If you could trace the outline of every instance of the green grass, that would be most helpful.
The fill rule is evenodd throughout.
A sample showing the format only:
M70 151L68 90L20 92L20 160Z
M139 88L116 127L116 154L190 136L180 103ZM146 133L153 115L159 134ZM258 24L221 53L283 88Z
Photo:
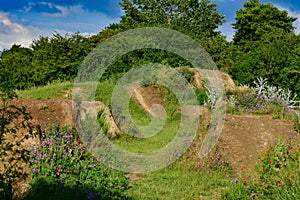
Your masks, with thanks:
M142 126L146 126L151 122L151 118L150 115L140 108L131 98L129 103L130 113L133 121L138 125Z
M174 114L177 109L179 109L178 101L169 101L171 94L166 91L166 89L162 88L164 94L165 100L165 104L164 106L167 114L167 118L162 130L158 130L156 135L152 137L148 138L140 138L131 136L127 134L124 134L118 138L114 139L114 143L118 145L121 148L128 151L140 153L145 152L149 152L160 149L169 143L174 137L177 133L180 123L180 113ZM148 126L151 121L151 116L142 109L138 105L134 100L130 99L129 106L130 113L132 120L136 125L143 126ZM110 104L110 99L114 84L110 81L105 81L100 83L98 87L96 96L108 105Z
M201 170L190 163L183 157L174 164L161 170L149 173L136 175L130 175L135 177L133 181L133 187L126 191L126 195L130 198L135 199L217 199L221 197L221 191L227 188L228 181L225 177L225 172L210 172ZM125 134L113 140L115 144L120 146L120 148L133 152L150 152L162 148L171 141L178 130L180 123L181 114L176 112L178 109L178 101L174 100L173 94L162 88L167 116L166 123L161 131L154 136L146 139L136 138ZM57 83L24 91L18 91L19 97L36 98L40 99L51 98L65 98L65 92L72 89L72 83L67 82L63 83ZM150 115L140 108L135 101L130 100L129 104L129 108L132 119L137 125L146 126L152 121ZM105 80L98 85L95 99L103 102L109 106L113 89L115 85L113 81L109 80Z
M17 95L21 98L30 98L43 99L56 98L71 99L72 97L72 93L73 83L71 82L61 82L63 83L58 82L57 83L53 83L48 85L34 88L26 90L23 90L17 91Z
M221 196L221 191L225 189L229 182L224 172L214 172L202 171L198 169L194 168L190 166L186 166L181 162L177 162L171 166L158 171L140 175L135 175L137 176L137 180L133 187L126 192L128 196L134 199L160 199L164 200L183 199L219 199Z
M100 101L107 105L110 105L110 103L114 87L115 87L115 83L110 79L100 82L97 86L97 88L95 96L95 100Z
M121 148L128 151L140 153L145 152L149 152L160 149L161 148L168 144L174 137L174 136L177 132L179 124L180 121L174 121L168 121L167 122L164 128L158 133L154 136L149 138L138 138L127 135L124 134L124 135L114 140L114 143L118 145Z

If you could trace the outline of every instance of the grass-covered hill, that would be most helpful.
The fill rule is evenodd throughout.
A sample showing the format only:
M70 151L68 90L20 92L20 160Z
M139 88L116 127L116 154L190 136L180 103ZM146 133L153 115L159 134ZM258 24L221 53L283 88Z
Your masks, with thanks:
M297 145L299 140L299 122L293 112L285 109L284 104L273 103L257 96L253 89L241 88L231 85L235 90L228 90L228 108L224 127L217 145L205 159L200 159L198 154L210 120L210 112L207 94L202 86L197 85L201 76L195 72L190 80L195 86L198 95L200 114L200 122L196 137L187 152L173 164L161 170L144 174L126 174L129 185L127 189L116 189L124 195L118 198L147 199L230 199L255 197L256 198L271 198L275 196L292 198L298 195L298 186L292 184L291 180L299 181L298 175L294 174L291 179L277 179L290 173L297 169L297 163L289 152L293 151L297 156L299 152ZM121 131L118 132L118 136L111 137L112 141L121 148L135 153L150 152L162 148L170 142L178 130L180 119L180 107L168 89L157 85L141 86L131 97L129 105L131 115L135 123L144 126L149 124L153 115L149 109L153 104L160 103L164 105L168 116L164 128L151 138L145 139L134 138ZM19 106L25 106L36 124L44 123L42 129L56 123L72 126L72 92L73 86L71 82L58 83L17 92L20 98L13 101L12 103ZM31 181L32 185L39 190L32 188L28 198L39 198L41 189L50 197L63 198L59 188L55 189L55 182L48 182L45 186L41 183ZM108 109L114 83L111 79L99 83L96 95L96 100L103 101ZM109 113L103 114L101 104L97 107L102 113L99 117L99 123L107 128L108 134L111 124L109 124L105 115L110 115ZM73 186L66 190L70 198L78 198L81 194L73 192ZM224 74L224 81L228 83L232 82L229 76ZM277 172L271 169L279 169L281 165L286 167L283 171ZM25 181L19 187L28 188ZM38 173L31 179L37 182ZM62 180L59 176L50 176L58 180ZM64 158L58 156L57 167L59 166L59 160ZM287 185L283 190L278 184ZM19 194L27 190L18 189ZM43 187L53 187L53 191ZM281 151L283 157L277 157ZM261 182L268 185L262 187ZM92 194L97 198L97 192ZM280 164L285 160L287 164Z

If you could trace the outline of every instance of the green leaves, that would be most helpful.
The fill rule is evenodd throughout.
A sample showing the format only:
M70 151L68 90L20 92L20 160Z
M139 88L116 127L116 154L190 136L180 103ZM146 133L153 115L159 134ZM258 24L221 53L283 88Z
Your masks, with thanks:
M216 8L217 6L209 0L188 0L190 1L182 0L134 0L123 0L120 4L125 13L120 22L120 26L124 29L134 28L144 26L156 26L169 28L177 30L196 38L204 38L205 35L209 37L218 35L219 33L216 29L225 21L225 17L218 12Z
M4 50L0 57L0 83L11 87L12 85L17 89L24 89L40 85L44 85L55 80L72 80L77 74L77 72L84 58L96 45L94 42L99 42L93 38L90 40L78 34L67 35L63 36L55 32L52 37L41 36L33 42L29 48L22 47L19 45L14 45L8 50Z
M262 77L267 78L270 83L285 89L289 89L299 94L300 90L299 61L298 51L299 45L299 40L297 35L295 37L293 23L296 19L296 18L288 16L287 11L281 11L272 4L263 4L256 0L251 0L244 4L244 8L237 11L236 19L237 21L232 25L236 31L233 40L235 50L234 57L235 62L233 66L230 70L235 80L240 84L251 84L258 77Z
M257 0L252 0L244 3L244 8L237 11L236 16L236 21L233 25L233 27L236 31L233 40L235 44L242 43L246 41L259 41L264 34L268 34L272 31L277 28L279 31L283 31L285 33L290 33L294 30L293 23L296 19L296 18L288 16L287 11L281 11L276 7L270 3L264 4L261 3Z

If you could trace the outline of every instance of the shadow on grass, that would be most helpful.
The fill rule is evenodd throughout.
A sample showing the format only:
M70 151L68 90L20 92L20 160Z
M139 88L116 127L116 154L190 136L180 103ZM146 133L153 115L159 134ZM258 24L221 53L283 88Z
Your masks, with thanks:
M91 200L114 199L130 199L121 192L116 189L112 188L98 188L96 189L91 186L81 186L79 185L67 186L63 183L60 182L53 178L53 179L48 177L47 179L41 178L37 179L31 183L31 189L27 195L21 199L28 200L67 200Z

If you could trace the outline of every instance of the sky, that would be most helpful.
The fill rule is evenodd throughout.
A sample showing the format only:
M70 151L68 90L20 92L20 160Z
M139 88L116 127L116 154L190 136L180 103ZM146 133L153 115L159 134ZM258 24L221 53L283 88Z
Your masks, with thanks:
M8 49L14 44L20 44L26 47L30 46L33 40L39 38L39 36L51 36L54 31L64 35L67 33L73 33L78 32L84 35L91 35L99 33L102 29L112 23L118 23L123 13L119 4L120 0L0 0L0 52L4 49ZM228 38L226 39L230 41L234 35L234 31L231 24L235 22L235 15L236 11L242 8L245 0L212 0L217 3L219 12L226 16L226 23L218 29ZM287 10L290 16L295 16L297 20L294 25L297 28L295 33L300 34L300 3L295 0L261 0L262 3L270 2L280 9Z

